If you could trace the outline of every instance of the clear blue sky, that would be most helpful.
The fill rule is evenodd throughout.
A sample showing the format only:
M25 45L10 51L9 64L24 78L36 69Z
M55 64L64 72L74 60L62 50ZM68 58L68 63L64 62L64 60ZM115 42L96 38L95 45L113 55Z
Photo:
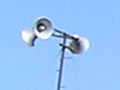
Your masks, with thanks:
M120 31L120 0L0 0L0 42L1 40L0 49L0 90L56 90L57 73L56 71L58 67L59 61L60 51L59 44L60 40L55 39L52 37L49 39L44 41L42 40L37 40L35 47L31 48L25 45L21 38L21 32L23 28L31 30L33 24L35 19L40 16L46 16L50 18L54 23L54 27L58 27L64 31L74 34L76 33L80 35L80 36L84 36L88 38L90 42L90 49L86 53L79 55L72 55L68 50L66 56L72 56L74 59L67 59L65 62L63 84L66 87L65 90L120 90Z

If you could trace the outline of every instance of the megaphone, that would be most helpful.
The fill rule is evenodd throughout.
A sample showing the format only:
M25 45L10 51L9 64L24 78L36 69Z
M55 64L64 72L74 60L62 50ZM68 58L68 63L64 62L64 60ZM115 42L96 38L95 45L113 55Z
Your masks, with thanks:
M35 32L26 31L28 30L23 30L22 33L22 38L27 45L30 46L34 46L34 43L37 37L36 36L34 33Z
M76 39L74 41L74 39L70 42L69 47L71 52L75 54L79 54L87 51L89 47L89 42L86 38L82 37L80 37L77 35L73 35Z
M53 31L53 27L51 22L48 18L42 17L44 18L39 18L36 20L34 26L33 24L33 29L37 37L41 39L47 39L52 35Z
M53 31L53 27L51 21L44 17L45 18L38 18L35 22L33 26L33 31L32 32L25 30L22 31L22 38L25 42L26 44L30 46L34 46L34 43L37 37L41 39L47 39L52 35Z

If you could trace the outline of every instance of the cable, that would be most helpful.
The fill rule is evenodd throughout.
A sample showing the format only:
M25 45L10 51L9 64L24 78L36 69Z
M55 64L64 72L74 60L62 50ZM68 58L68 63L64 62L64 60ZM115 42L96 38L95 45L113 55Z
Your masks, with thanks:
M45 68L47 68L46 71L41 75L43 76L39 76L41 77L37 79L37 81L36 85L33 90L40 90L40 87L44 85L41 85L44 83L42 83L46 77L50 74L52 68L54 67L55 63L55 59L58 58L61 53L61 51L59 51L56 56L51 60L53 61L49 63L48 67Z

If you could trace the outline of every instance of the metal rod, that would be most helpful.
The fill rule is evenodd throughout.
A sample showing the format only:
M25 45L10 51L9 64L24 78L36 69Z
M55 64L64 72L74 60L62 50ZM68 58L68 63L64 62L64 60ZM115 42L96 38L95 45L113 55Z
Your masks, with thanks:
M61 90L61 87L62 75L64 62L65 50L66 47L62 46L62 52L60 62L59 73L57 86L57 90ZM66 42L66 35L64 34L63 43L65 46Z
M54 33L51 35L58 38L63 38L63 35L58 35Z
M63 34L65 33L55 28L54 29L55 31L61 34Z
M73 36L66 33L55 28L54 27L54 31L60 34L65 35L66 35L66 38L71 39L78 40L78 38L73 37ZM60 35L53 34L53 36L58 36ZM64 37L60 37L58 38L62 38Z

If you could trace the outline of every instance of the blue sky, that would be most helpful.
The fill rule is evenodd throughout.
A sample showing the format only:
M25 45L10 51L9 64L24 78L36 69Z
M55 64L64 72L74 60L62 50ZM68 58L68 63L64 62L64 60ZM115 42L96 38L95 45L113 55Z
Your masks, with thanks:
M90 42L90 46L89 51L85 53L80 55L73 55L68 51L66 52L66 56L72 56L72 59L66 59L65 64L64 70L64 74L62 85L65 86L65 90L120 90L120 42L119 37L120 39L120 9L119 0L28 0L1 0L0 3L0 42L1 40L0 49L0 90L56 90L57 75L56 71L59 65L60 52L60 48L58 44L62 41L58 40L52 37L47 40L37 40L35 47L31 48L25 45L21 38L21 32L24 27L30 31L33 25L34 20L40 16L47 16L52 20L54 27L60 28L63 31L68 32L72 34L79 34L80 36L84 36L88 38Z

